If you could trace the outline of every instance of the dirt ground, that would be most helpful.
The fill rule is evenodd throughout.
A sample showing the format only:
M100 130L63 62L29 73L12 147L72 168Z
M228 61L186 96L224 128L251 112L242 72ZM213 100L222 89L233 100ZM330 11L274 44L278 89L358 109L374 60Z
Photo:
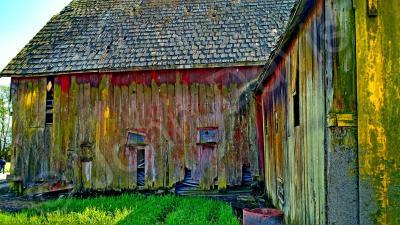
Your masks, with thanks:
M18 212L24 209L33 207L37 206L46 201L60 197L59 195L55 195L47 196L43 195L27 196L17 196L16 194L9 190L9 183L5 180L0 180L0 211L7 212ZM259 198L255 198L248 192L239 192L227 193L219 195L204 195L203 197L213 198L214 199L224 201L230 204L233 208L238 217L241 217L242 209L245 208L254 208L266 206L266 202ZM6 175L0 174L1 177ZM65 194L60 194L63 196Z
M18 196L14 193L9 191L9 183L4 180L0 180L0 211L11 212L17 212L23 209L24 209L36 206L42 202L48 200L48 198L40 197L22 197Z

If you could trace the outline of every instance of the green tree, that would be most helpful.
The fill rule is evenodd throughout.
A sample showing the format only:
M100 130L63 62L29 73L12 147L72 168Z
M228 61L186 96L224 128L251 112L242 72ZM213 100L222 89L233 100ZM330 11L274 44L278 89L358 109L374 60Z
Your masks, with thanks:
M9 87L4 86L0 86L0 156L3 157L8 158L10 149L11 149L11 118L10 111L11 107L10 100L10 96Z

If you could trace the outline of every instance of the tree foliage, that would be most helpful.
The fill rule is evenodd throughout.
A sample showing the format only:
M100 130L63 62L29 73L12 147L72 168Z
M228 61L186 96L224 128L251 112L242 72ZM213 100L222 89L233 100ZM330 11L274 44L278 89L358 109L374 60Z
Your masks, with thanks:
M9 153L11 146L11 121L10 108L11 110L10 96L9 87L5 86L0 86L0 156L8 158Z

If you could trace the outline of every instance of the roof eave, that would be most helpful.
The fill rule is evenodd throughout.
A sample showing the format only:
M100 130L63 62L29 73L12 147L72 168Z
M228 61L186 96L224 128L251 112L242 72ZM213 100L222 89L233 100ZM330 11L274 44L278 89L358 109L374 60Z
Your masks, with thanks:
M261 60L263 61L245 62L227 63L207 64L185 65L161 66L149 66L141 67L119 68L112 68L92 69L86 70L64 71L47 72L29 73L17 73L16 71L12 71L4 70L0 73L0 77L34 77L51 76L75 74L94 73L106 73L127 72L138 71L161 70L171 70L178 69L176 70L185 69L206 69L234 67L257 66L264 66L266 62L265 60Z
M293 10L291 17L283 35L279 41L278 40L277 46L271 53L270 57L269 57L265 66L265 70L260 74L257 85L254 90L256 94L262 93L265 83L275 70L278 63L283 57L286 54L285 49L295 37L300 30L299 25L307 18L308 14L308 9L306 6L311 4L314 6L311 9L315 7L315 5L319 0L300 0Z

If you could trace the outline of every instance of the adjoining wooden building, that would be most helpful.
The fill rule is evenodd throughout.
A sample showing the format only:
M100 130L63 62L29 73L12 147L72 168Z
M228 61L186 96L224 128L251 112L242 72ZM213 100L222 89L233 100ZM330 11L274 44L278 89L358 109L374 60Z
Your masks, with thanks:
M287 23L294 0L191 1L117 0L111 1L89 0L74 0L59 14L54 16L48 23L8 65L0 75L12 77L13 133L12 165L10 179L26 188L45 183L49 189L54 190L64 187L73 187L76 191L89 190L112 190L168 188L186 180L202 189L223 189L243 184L259 177L259 154L256 141L255 117L237 117L240 91L260 74L269 55Z
M399 132L400 110L400 13L400 3L396 0L363 0L343 1L301 0L296 5L287 28L277 47L271 55L267 67L259 79L256 89L256 102L260 153L264 151L266 192L276 206L284 211L286 224L336 224L345 225L362 224L400 224L399 186L400 140Z

